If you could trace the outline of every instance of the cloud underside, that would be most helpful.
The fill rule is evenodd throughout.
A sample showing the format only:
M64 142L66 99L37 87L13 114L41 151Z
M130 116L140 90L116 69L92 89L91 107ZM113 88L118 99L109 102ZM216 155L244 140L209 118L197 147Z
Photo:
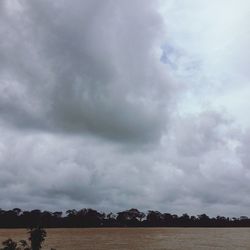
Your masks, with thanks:
M25 1L19 4L20 11L10 11L6 2L3 3L4 14L1 21L4 25L1 29L1 34L5 39L1 46L1 55L3 67L1 67L1 111L5 121L19 128L26 128L66 133L87 134L101 136L106 139L131 142L144 142L158 140L165 128L168 109L168 102L173 91L169 80L158 59L156 50L162 26L161 18L150 4L144 4L140 1L134 1L135 7L140 5L140 14L127 3L111 1L103 3L99 1L74 1L74 4L60 1L53 3L46 1L33 3Z
M3 208L21 207L26 208L63 209L89 207L105 210L117 210L135 207L145 210L152 209L181 213L183 212L237 215L247 213L250 202L248 198L250 172L248 167L250 160L248 154L250 134L247 130L243 131L236 125L231 117L213 108L204 108L199 112L189 112L192 108L183 108L188 93L200 95L198 99L202 99L203 93L196 81L193 85L182 84L184 77L190 80L200 67L200 63L186 60L187 55L181 55L181 49L175 51L173 38L170 45L166 45L167 33L165 21L159 11L159 1L101 1L93 0L77 1L29 1L8 0L0 2L0 35L5 38L0 42L0 194ZM187 63L192 74L187 76Z

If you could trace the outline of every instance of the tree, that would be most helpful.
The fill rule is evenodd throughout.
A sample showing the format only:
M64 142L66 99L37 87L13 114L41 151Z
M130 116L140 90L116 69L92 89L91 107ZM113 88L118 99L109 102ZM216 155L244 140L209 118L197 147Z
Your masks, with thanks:
M30 235L29 239L31 242L31 249L34 250L40 250L43 242L45 239L46 235L46 231L43 229L39 227L31 229L30 229L29 233Z
M2 242L2 244L4 247L0 249L1 250L40 250L42 246L42 244L45 239L46 235L46 231L43 229L39 227L35 228L33 228L28 231L29 235L30 235L29 240L31 243L29 247L29 244L24 240L22 240L17 243L11 239L8 239Z
M149 210L147 215L146 219L150 226L161 226L161 225L163 221L163 216L159 211L155 211Z
M145 216L145 214L137 209L133 208L130 208L132 209L127 210L117 213L118 215L116 219L119 224L125 226L138 226L142 220Z
M16 216L19 216L21 213L23 211L19 208L14 208L12 211L14 212Z

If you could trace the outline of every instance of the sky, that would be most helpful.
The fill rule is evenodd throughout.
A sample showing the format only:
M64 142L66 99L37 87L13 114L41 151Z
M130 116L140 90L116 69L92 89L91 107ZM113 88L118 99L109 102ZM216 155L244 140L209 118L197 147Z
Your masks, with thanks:
M248 0L212 0L208 1L192 0L89 0L55 1L1 0L0 5L0 127L0 207L7 210L16 207L23 209L61 210L86 208L90 207L102 211L120 211L134 207L143 211L154 210L179 214L183 213L233 216L250 215L250 154L250 118L248 114L250 106L250 33L249 28L250 4Z

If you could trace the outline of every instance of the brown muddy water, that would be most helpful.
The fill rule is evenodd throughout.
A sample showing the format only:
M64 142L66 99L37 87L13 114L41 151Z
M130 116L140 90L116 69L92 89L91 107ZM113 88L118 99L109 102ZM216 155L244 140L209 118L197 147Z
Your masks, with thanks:
M209 250L214 249L237 250L250 249L250 228L99 228L97 229L46 229L47 233L47 237L43 249L48 249L53 248L65 250L123 250L127 249L132 250L144 250L148 249L153 250L167 249L175 250L179 249L192 250ZM16 240L27 239L27 231L23 229L0 229L0 241L10 238Z

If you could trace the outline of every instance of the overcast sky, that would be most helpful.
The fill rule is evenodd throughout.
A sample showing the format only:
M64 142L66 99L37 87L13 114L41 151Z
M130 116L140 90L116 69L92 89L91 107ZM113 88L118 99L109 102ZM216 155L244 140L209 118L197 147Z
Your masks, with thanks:
M61 210L89 207L104 211L117 211L135 207L145 211L149 209L180 214L184 213L235 216L245 215L250 216L250 111L250 35L249 28L250 4L248 0L212 0L208 1L192 0L59 0L55 1L1 0L0 6L0 207L7 210L11 208Z

